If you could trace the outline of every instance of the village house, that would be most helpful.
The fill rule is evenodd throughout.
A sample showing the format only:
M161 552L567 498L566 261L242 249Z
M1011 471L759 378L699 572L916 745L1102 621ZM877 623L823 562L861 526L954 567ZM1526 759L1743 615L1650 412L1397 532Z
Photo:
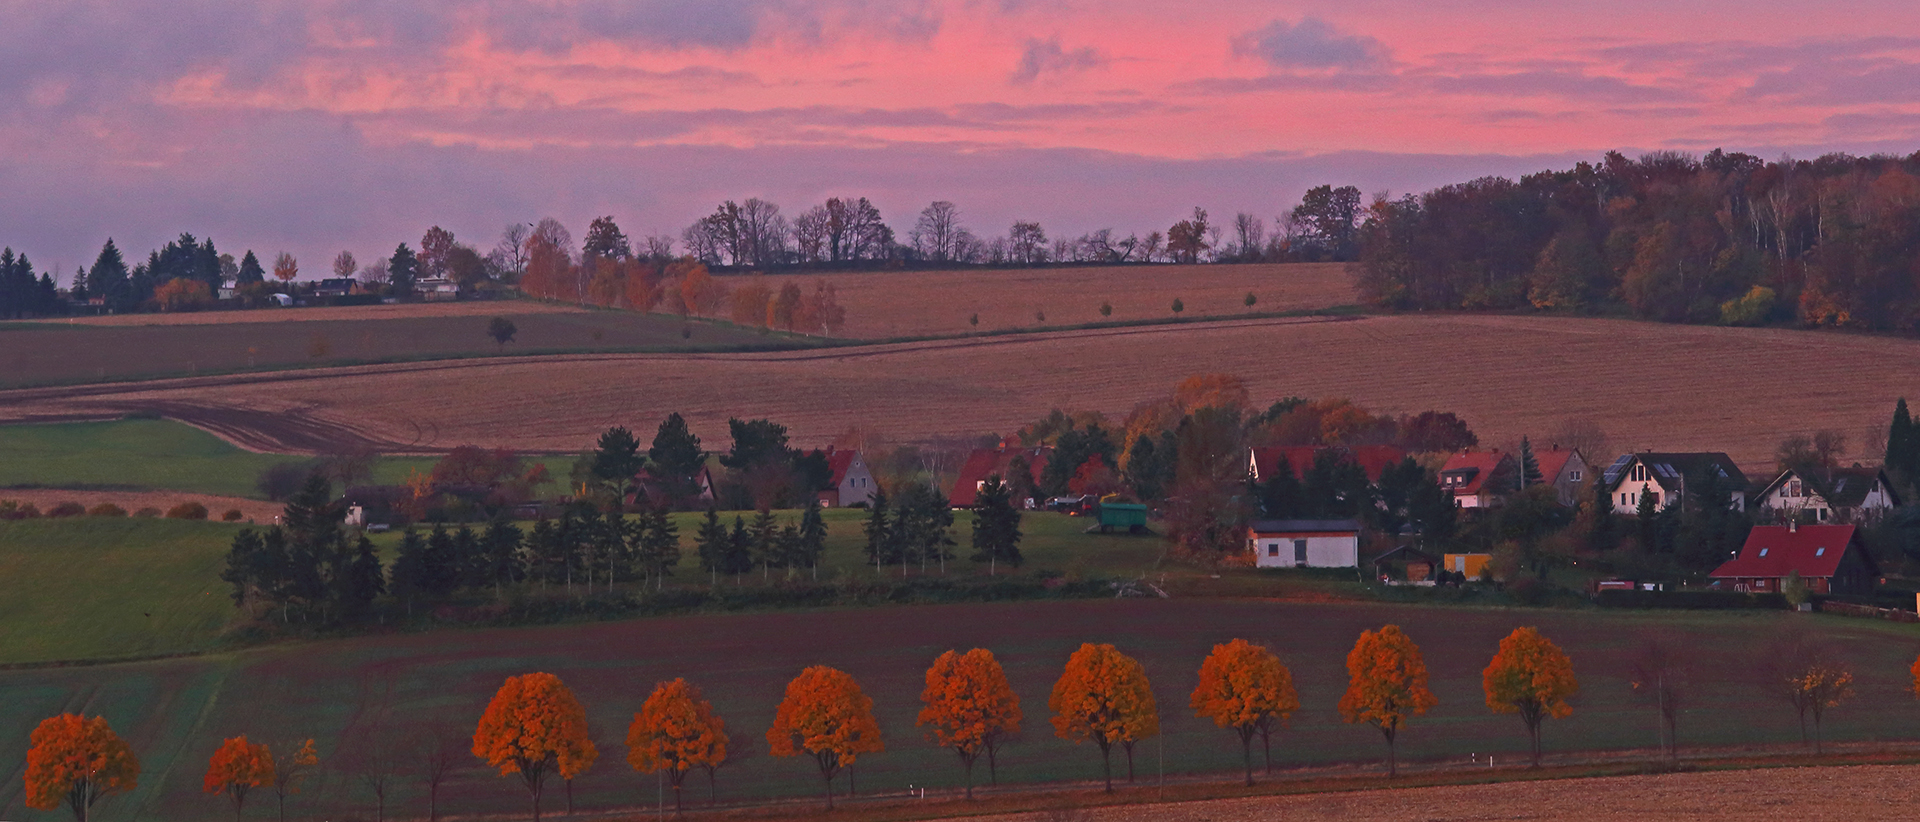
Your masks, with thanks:
M1579 449L1562 449L1556 444L1545 450L1537 450L1534 454L1543 482L1554 487L1560 504L1572 507L1581 502L1579 491L1582 483L1590 476L1591 467Z
M1745 511L1748 479L1725 453L1715 452L1667 453L1643 452L1623 455L1607 468L1602 477L1616 513L1636 515L1643 494L1651 495L1654 507L1661 508L1685 500L1689 479L1712 471L1727 490L1727 506L1734 510Z
M1250 449L1248 471L1254 482L1269 482L1283 462L1290 468L1296 479L1302 478L1322 452L1334 451L1362 469L1370 483L1377 483L1387 468L1401 462L1407 455L1406 450L1393 446L1265 446Z
M1763 520L1784 521L1789 519L1808 524L1833 523L1871 523L1902 503L1882 468L1856 466L1849 468L1836 468L1806 477L1792 470L1784 471L1755 496L1754 503Z
M318 281L313 290L313 297L341 297L349 295L354 291L355 281L350 278L326 278Z
M977 502L977 494L990 476L1000 476L1003 482L1011 482L1011 468L1015 458L1024 458L1028 465L1030 486L1037 487L1052 452L1052 447L1017 448L1004 446L997 448L974 449L969 455L959 472L949 498L950 505L956 508L973 508ZM1016 506L1030 509L1035 507L1035 499L1015 500Z
M1508 492L1517 485L1517 462L1512 454L1495 451L1462 451L1451 454L1439 473L1438 480L1441 488L1451 494L1458 508L1493 508L1504 504Z
M453 301L459 299L459 288L457 283L450 278L438 277L425 277L417 279L414 283L414 290L424 301Z
M1319 568L1357 568L1359 564L1359 523L1354 520L1255 520L1250 523L1248 545L1254 556L1256 566L1264 568L1314 567Z
M1714 588L1746 592L1779 593L1788 575L1796 573L1812 593L1853 595L1870 594L1879 571L1861 541L1857 527L1853 525L1788 525L1780 526L1755 526L1738 555L1709 574Z
M857 449L837 449L830 447L823 453L832 472L829 488L819 492L819 502L824 507L848 507L870 504L876 491L875 480Z

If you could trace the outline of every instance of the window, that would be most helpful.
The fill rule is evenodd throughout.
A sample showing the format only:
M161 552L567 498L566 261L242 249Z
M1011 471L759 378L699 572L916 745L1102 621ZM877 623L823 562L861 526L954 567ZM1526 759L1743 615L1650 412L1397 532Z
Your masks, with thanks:
M1800 480L1793 480L1788 483L1786 496L1793 498L1797 498L1803 496L1803 489Z
M1823 556L1825 549L1824 547L1820 547L1816 549L1816 557Z
M1269 543L1267 547L1267 556L1272 557L1278 557L1278 543Z
M1817 520L1823 522L1827 520L1829 516L1829 510L1824 508L1816 509L1817 516Z
M1582 471L1576 469L1570 472L1570 480L1576 483L1582 481Z
M1764 557L1768 554L1770 549L1764 547L1760 549L1758 556L1760 557Z
M1303 567L1307 565L1307 540L1303 539L1295 539L1293 543L1296 566Z

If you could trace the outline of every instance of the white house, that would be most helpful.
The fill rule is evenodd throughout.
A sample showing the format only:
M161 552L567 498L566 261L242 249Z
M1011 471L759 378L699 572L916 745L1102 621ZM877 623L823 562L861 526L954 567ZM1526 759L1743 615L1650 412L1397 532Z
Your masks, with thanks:
M1872 522L1902 503L1882 469L1857 466L1849 468L1836 468L1805 477L1792 470L1785 471L1760 492L1755 501L1756 508L1775 519L1793 518L1798 522L1808 524Z
M1643 452L1623 455L1607 468L1602 479L1608 489L1615 513L1637 514L1642 495L1651 495L1654 508L1663 508L1686 499L1688 479L1711 474L1727 492L1727 507L1744 512L1748 480L1727 454L1717 452L1671 453Z
M1256 567L1305 567L1350 568L1358 567L1359 525L1355 520L1254 520L1249 527L1249 549L1253 551Z
M820 492L819 499L823 507L847 507L871 502L877 489L872 475L857 450L828 448L824 453L832 472L831 489Z

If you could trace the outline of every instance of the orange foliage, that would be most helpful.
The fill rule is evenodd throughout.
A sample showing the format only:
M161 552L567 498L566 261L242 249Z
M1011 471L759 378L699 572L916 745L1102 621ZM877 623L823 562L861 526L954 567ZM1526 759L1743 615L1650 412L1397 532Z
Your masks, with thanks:
M1428 673L1418 646L1397 625L1386 625L1379 632L1363 631L1347 659L1350 683L1338 706L1344 722L1370 724L1381 730L1389 746L1390 776L1398 772L1393 750L1397 731L1413 716L1423 714L1438 702L1428 687Z
M777 294L766 305L766 325L791 332L796 329L803 299L802 291L796 283L788 282L781 286Z
M728 290L726 285L713 278L704 264L687 258L668 265L667 273L669 278L676 281L678 302L675 309L684 316L688 314L711 315L727 302Z
M201 281L185 278L175 278L156 288L153 296L162 311L170 312L195 310L210 305L213 301L213 296L207 285Z
M1174 393L1174 402L1186 412L1206 407L1245 409L1250 402L1250 395L1243 381L1236 376L1218 373L1206 373L1189 376L1178 384Z
M1577 692L1579 685L1573 673L1569 657L1557 646L1532 627L1519 627L1501 641L1496 654L1483 672L1483 685L1487 706L1496 713L1519 713L1525 723L1532 741L1533 764L1536 768L1540 763L1539 725L1546 718L1563 718L1572 712L1565 698Z
M869 699L851 675L827 666L811 666L789 683L773 724L765 735L774 756L787 757L807 753L814 757L826 784L828 808L832 806L832 781L842 767L854 764L860 754L882 752L884 747Z
M136 787L141 766L127 744L112 731L104 717L87 718L77 714L61 714L43 720L31 734L25 777L25 804L31 808L51 811L65 801L77 819L86 820L88 808L105 796L130 791Z
M504 775L520 774L530 792L536 822L540 813L540 799L546 774L555 771L568 781L585 772L597 757L597 750L589 737L584 708L555 674L537 672L508 678L494 696L478 724L471 752Z
M715 769L726 761L728 740L724 723L713 711L711 703L704 699L699 689L677 677L674 681L659 684L635 716L626 740L629 749L628 762L635 771L650 773L664 770L675 792L676 810L681 807L681 791L686 775L694 768Z
M931 726L931 735L941 746L955 750L965 765L967 776L967 797L971 799L973 765L981 753L987 753L991 764L998 741L1017 733L1022 717L1019 699L1012 689L1001 666L989 650L976 648L963 655L950 650L939 656L925 674L925 686L921 698L925 706L919 714L917 726Z
M203 779L203 792L210 794L227 793L234 801L237 820L249 791L255 787L273 784L275 777L275 765L272 755L264 744L251 743L243 736L226 739L210 760L209 768Z
M1189 699L1196 716L1213 719L1218 727L1234 729L1242 741L1247 785L1253 784L1250 754L1250 740L1256 734L1260 735L1267 750L1267 770L1271 772L1270 735L1275 725L1290 716L1300 705L1289 671L1271 651L1240 638L1215 646L1200 668L1199 682Z
M1157 735L1159 731L1156 702L1143 668L1138 661L1120 652L1113 645L1084 643L1070 658L1052 692L1049 703L1056 736L1074 743L1091 740L1101 749L1108 787L1111 792L1110 748L1115 742L1122 744L1128 752L1131 778L1131 752L1135 742Z
M830 280L816 283L813 293L807 295L800 301L795 317L793 330L811 334L824 332L829 334L837 332L846 323L846 310L837 302L837 289Z
M772 290L761 276L755 275L746 284L733 289L728 299L730 304L730 319L737 325L750 327L755 326L765 327L768 323L769 307L772 294Z
M1917 657L1910 670L1913 679L1912 690L1916 697L1920 699L1920 657Z
M1124 490L1124 483L1112 467L1099 457L1095 456L1090 458L1077 469L1073 477L1069 479L1068 486L1070 492L1076 495L1091 495L1102 497Z

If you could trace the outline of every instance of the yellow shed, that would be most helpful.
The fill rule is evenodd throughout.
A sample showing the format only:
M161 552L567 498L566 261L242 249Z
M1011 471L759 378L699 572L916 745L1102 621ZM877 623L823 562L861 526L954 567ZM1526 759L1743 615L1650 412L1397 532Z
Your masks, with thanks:
M1443 570L1464 574L1469 580L1478 578L1491 558L1491 554L1479 553L1448 553L1443 555Z

